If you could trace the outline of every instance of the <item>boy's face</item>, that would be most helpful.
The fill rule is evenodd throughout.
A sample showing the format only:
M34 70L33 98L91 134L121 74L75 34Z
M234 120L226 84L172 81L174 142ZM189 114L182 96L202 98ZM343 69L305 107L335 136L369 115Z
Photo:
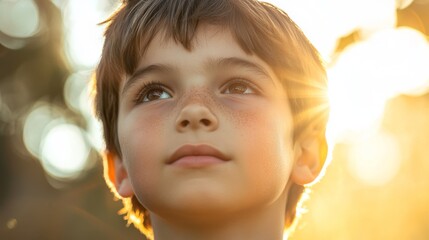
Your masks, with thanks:
M160 215L187 215L191 213L195 216L209 214L231 214L246 210L253 210L275 203L284 205L286 200L286 188L294 161L292 137L293 123L287 96L280 82L268 64L255 55L248 55L240 47L229 32L218 27L202 26L194 38L192 51L188 51L171 39L164 40L159 35L152 41L133 76L127 76L120 86L120 108L118 120L118 135L122 153L120 167L116 167L118 192L125 197L135 195L150 212ZM185 145L195 145L205 156L214 154L201 148L202 144L209 145L222 153L224 157L190 157L171 163L171 159L176 150ZM157 83L151 87L143 89L144 84ZM197 154L191 151L187 155Z

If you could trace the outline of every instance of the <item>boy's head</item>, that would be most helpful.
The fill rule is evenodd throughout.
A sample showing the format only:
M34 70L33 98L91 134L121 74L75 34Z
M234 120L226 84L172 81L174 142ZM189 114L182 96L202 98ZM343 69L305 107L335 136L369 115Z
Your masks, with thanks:
M297 205L306 185L314 181L322 169L326 155L325 127L327 119L328 107L326 97L326 74L316 51L303 34L284 12L269 4L251 0L136 0L126 2L109 21L102 57L96 73L96 111L103 124L107 152L105 166L106 179L113 191L123 198L128 219L146 234L151 234L151 222L160 218L204 222L208 214L214 219L245 211L250 211L277 202L285 205L285 227L289 227L295 218ZM191 155L209 155L213 157L188 157Z

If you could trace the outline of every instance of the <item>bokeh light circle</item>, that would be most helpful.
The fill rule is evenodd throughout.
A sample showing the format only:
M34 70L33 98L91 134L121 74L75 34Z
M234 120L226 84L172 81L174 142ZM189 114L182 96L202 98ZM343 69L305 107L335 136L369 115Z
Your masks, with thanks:
M46 172L54 177L62 179L65 178L73 178L79 176L86 164L90 149L86 142L82 130L73 124L63 123L60 121L51 124L51 126L46 133L40 146L41 160L43 166Z
M23 126L23 141L26 148L32 155L39 158L40 156L40 143L44 137L45 127L52 121L56 118L60 117L62 113L59 109L46 103L42 102L37 102L33 107L25 118Z
M90 104L89 94L87 94L88 84L89 86L90 73L86 72L77 72L70 75L67 80L64 87L64 95L66 102L69 107L77 112L81 113L86 110ZM82 94L87 96L85 109L82 109Z
M0 31L12 37L21 38L27 38L32 36L38 32L40 19L39 14L38 8L33 0L22 0L18 1L0 1Z

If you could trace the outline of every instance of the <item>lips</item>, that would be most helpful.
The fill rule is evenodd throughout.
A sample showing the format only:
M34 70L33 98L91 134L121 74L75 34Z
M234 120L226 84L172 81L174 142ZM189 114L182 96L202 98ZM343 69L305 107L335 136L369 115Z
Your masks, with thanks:
M172 164L181 159L185 157L196 156L205 156L214 157L223 161L229 161L230 157L226 156L225 154L213 147L208 145L203 144L199 145L194 145L186 144L177 149L172 155L167 162L167 164Z

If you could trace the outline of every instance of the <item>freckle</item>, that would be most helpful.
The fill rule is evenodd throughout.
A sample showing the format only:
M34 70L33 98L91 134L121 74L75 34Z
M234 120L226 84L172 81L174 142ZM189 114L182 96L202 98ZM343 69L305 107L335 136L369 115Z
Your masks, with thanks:
M180 106L194 102L195 103L199 103L209 107L213 112L225 116L226 119L231 122L236 126L250 126L256 124L260 118L260 114L254 111L246 111L238 109L234 109L226 106L215 97L209 88L196 87L186 92L176 104ZM180 109L175 106L174 109Z
M162 127L163 120L162 122L162 116L160 120L160 115L158 114L149 114L145 117L146 118L141 121L145 123L144 129L145 127L146 131L152 131L150 132L157 131Z
M150 129L152 130L150 131L157 130L160 126L159 122L160 123L159 119L155 118L157 117L152 117L148 124L150 126L146 126Z
M253 112L245 111L237 109L233 109L222 106L223 111L226 112L227 117L234 125L239 126L248 126L253 124L258 121L257 120L257 113Z
M189 103L193 103L191 102L203 104L207 106L213 106L215 102L209 88L203 88L193 87L195 88L191 89L185 93L181 99L180 99L178 104L183 105L181 104Z

